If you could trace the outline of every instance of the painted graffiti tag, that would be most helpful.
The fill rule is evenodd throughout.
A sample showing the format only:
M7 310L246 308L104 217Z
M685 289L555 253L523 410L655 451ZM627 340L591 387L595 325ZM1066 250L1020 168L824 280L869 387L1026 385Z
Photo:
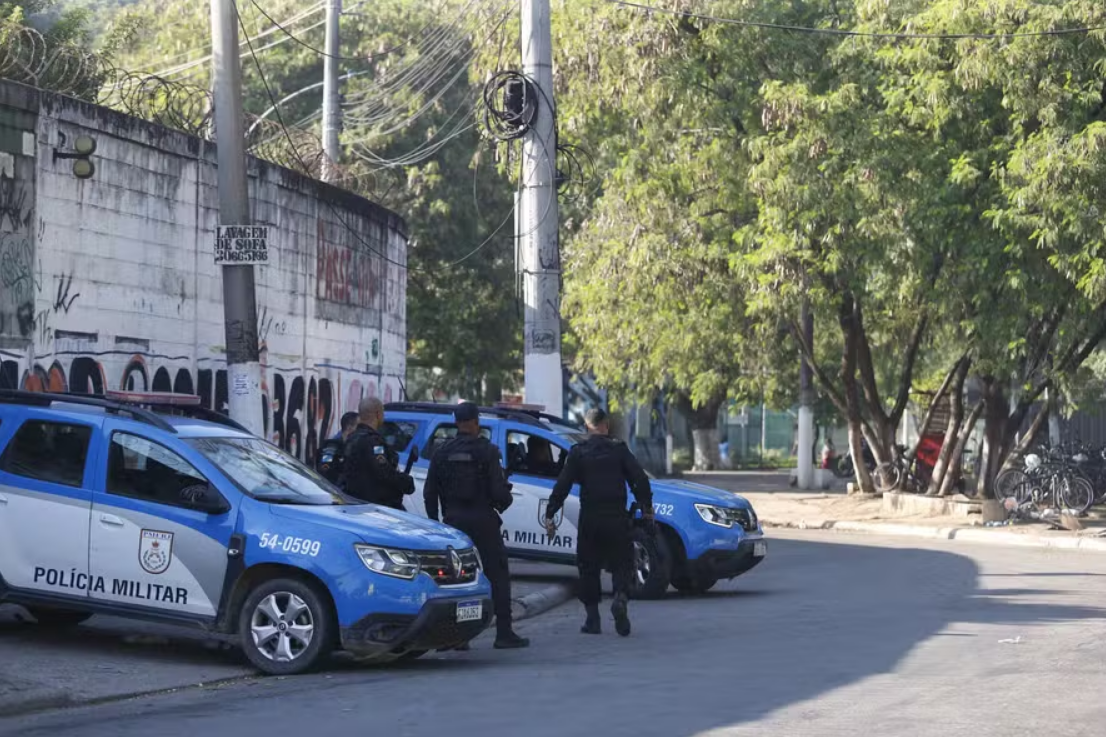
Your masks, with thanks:
M9 232L18 232L29 228L33 215L29 204L26 190L18 184L14 177L0 171L0 230L3 230L7 221Z
M359 251L343 246L336 246L320 242L317 253L316 294L317 298L333 302L368 308L375 307L379 281L379 261L371 254Z

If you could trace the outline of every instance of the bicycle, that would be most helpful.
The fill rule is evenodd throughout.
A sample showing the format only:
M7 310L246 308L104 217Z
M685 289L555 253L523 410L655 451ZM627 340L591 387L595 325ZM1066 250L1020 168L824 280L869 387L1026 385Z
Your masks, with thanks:
M879 464L873 472L873 480L876 490L881 493L887 493L901 490L910 493L920 493L927 488L929 480L916 472L917 464L917 459L907 459L904 446L896 444L894 448L895 453L892 461Z

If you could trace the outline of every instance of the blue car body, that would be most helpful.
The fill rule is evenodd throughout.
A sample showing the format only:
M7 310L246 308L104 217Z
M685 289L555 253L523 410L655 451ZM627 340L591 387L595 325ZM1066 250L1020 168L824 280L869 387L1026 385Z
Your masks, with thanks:
M706 590L718 580L736 577L762 562L768 546L752 505L740 495L683 480L653 480L651 484L658 536L636 533L637 596L646 598L663 595L670 583L683 590ZM579 515L579 489L575 486L559 518L558 535L547 537L542 522L548 498L569 448L584 437L581 428L544 415L499 408L482 408L481 432L500 449L513 486L514 503L503 515L503 537L511 557L574 565L576 532ZM456 432L450 406L412 403L387 404L383 432L390 445L404 458L416 446L420 457L413 470L418 489L406 506L408 511L426 514L420 492L435 446Z
M323 655L314 651L338 645L362 657L386 660L461 645L491 624L490 588L470 539L455 529L417 516L351 500L296 460L264 441L225 425L71 398L6 394L0 396L0 602L21 604L44 621L68 614L76 621L92 612L168 621L241 635L250 660L268 672L296 672L310 666L281 651L255 658L250 639L263 639L280 624L243 609L260 586L294 580L299 603L315 602L312 623L321 643L288 641L314 661ZM278 592L291 622L293 601Z

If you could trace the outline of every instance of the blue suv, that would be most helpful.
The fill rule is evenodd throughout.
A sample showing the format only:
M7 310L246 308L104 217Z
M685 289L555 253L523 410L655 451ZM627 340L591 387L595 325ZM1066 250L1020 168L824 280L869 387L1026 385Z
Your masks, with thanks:
M0 391L0 603L22 604L42 625L76 624L97 613L195 625L217 632L236 634L249 661L266 674L292 674L311 668L338 646L364 659L388 661L461 646L491 624L490 588L470 539L446 525L350 499L294 458L222 416L195 405L200 399L175 395L114 395L107 398Z
M677 480L652 480L652 490L658 533L650 536L640 529L634 532L636 598L662 598L671 585L683 592L704 592L720 579L732 579L759 564L767 553L767 544L752 505L739 495L702 485ZM550 539L542 526L548 498L570 448L585 437L583 429L552 416L531 410L498 407L481 409L481 433L500 449L513 485L514 504L503 514L503 538L511 557L574 565L579 506L579 489L575 486L558 519L558 534ZM383 434L401 457L418 448L421 459L412 469L418 491L407 502L407 510L425 515L421 494L429 460L438 444L457 434L450 405L408 402L387 404Z

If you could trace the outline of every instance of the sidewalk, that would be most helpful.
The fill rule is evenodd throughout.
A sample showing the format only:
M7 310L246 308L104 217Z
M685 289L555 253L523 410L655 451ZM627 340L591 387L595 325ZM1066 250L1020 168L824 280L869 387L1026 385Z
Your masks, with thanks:
M715 472L685 474L686 479L739 493L750 501L764 526L801 529L825 529L1017 546L1106 552L1106 522L1097 511L1078 521L1086 528L1078 532L1055 529L1046 522L1025 522L999 527L985 527L977 520L948 516L889 515L884 511L882 499L877 496L846 494L843 488L824 492L797 490L789 486L787 472Z
M136 696L187 688L216 688L227 682L261 678L227 637L215 636L197 630L97 615L81 626L67 630L51 630L17 621L18 608L0 605L0 718L40 710L123 699ZM516 622L534 617L570 599L574 594L575 569L568 567L512 562L512 589ZM337 658L334 667L344 666ZM375 667L351 665L345 667Z

